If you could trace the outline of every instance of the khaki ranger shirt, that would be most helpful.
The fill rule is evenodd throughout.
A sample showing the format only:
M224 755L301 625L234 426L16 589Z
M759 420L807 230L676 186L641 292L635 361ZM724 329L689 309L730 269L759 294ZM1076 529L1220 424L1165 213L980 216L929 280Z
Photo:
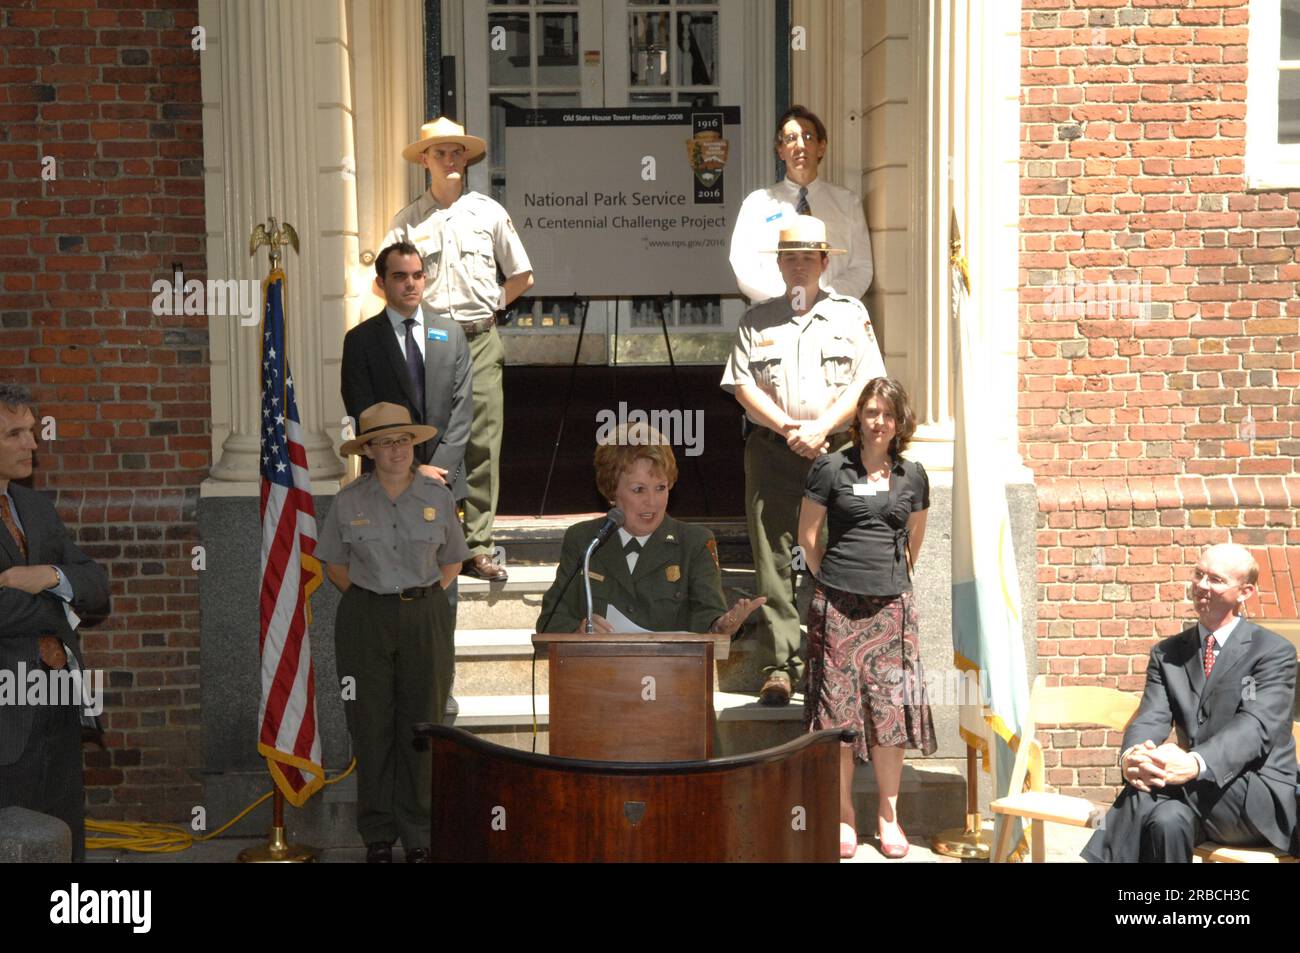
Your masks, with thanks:
M786 295L751 307L741 320L736 342L721 381L721 388L733 394L740 385L754 384L770 396L777 406L795 420L814 420L830 407L850 386L861 387L869 380L887 375L865 305L856 299L822 290L812 309L802 316L796 316Z
M645 543L631 572L616 533L593 553L590 565L593 611L604 618L611 603L635 623L653 632L706 632L725 611L716 546L712 533L706 527L679 522L667 516ZM586 550L604 522L603 517L574 524L565 534L556 580L545 595L538 624L547 632L573 632L587 613L582 561ZM563 583L572 576L566 590Z
M504 208L491 198L469 190L448 208L442 208L427 190L395 216L380 248L398 241L410 242L419 250L427 275L424 302L436 312L464 323L490 317L502 307L502 287L498 281L498 268L508 278L532 270L528 256Z
M373 474L364 474L338 492L321 529L314 555L324 562L347 566L350 583L380 595L440 583L441 565L461 563L470 557L450 491L441 483L417 472L410 486L393 502Z

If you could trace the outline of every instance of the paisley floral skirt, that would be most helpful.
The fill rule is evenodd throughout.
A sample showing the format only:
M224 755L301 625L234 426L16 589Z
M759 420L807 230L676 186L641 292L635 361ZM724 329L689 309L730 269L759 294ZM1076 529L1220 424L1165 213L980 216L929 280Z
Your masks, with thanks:
M859 732L853 747L856 761L869 762L869 749L876 746L918 749L926 755L938 750L919 650L918 620L911 592L888 596L866 596L842 591L817 583L808 618L808 687L805 696L804 722L808 730L851 728Z

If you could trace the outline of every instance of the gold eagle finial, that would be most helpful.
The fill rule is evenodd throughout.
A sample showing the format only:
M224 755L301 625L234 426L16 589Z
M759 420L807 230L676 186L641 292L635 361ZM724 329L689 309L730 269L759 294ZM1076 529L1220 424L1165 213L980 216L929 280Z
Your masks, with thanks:
M250 256L255 255L258 248L264 245L269 246L270 262L272 270L278 268L281 255L279 250L280 246L289 245L295 252L299 252L299 241L295 229L287 222L280 226L274 217L270 217L266 224L257 224L250 237Z

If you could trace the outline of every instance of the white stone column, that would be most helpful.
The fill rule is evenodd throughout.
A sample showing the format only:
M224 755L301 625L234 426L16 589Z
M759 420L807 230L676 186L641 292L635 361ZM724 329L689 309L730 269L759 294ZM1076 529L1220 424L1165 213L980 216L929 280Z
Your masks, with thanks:
M339 381L322 373L327 350L338 352L325 328L342 325L343 303L351 294L348 263L356 260L356 187L347 3L343 0L200 0L200 23L207 32L207 49L202 55L208 268L210 277L261 279L268 269L264 249L254 259L248 256L249 233L269 215L296 227L302 253L285 252L288 355L294 377L310 470L314 479L331 480L344 471L326 427L338 430L333 411ZM255 329L215 316L210 319L214 453L213 481L247 484L258 481L260 374L260 342Z
M960 0L966 9L967 65L964 82L955 90L954 107L964 116L965 142L964 162L954 169L954 178L964 192L964 202L957 202L967 255L972 271L972 292L968 307L969 316L980 324L987 351L982 357L994 370L995 392L988 396L987 411L996 442L994 455L1007 483L1032 482L1032 474L1025 466L1018 449L1019 260L1020 12L1016 4L989 3L984 0Z

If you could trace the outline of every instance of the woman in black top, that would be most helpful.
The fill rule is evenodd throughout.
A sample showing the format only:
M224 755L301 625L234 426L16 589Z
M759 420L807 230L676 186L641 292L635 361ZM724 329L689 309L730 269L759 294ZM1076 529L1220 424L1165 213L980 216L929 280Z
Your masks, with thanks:
M797 534L808 568L817 581L808 619L809 652L805 723L809 730L854 728L859 737L841 751L841 856L853 856L857 845L852 795L853 762L873 762L879 793L878 821L881 853L895 859L906 855L909 843L897 819L897 799L905 748L917 748L928 755L937 749L920 660L917 617L912 598L911 572L921 548L929 503L929 480L920 464L900 458L915 430L915 418L903 388L893 379L875 378L864 387L851 429L854 447L818 458L809 471ZM828 542L823 552L820 542L823 524L828 524Z

